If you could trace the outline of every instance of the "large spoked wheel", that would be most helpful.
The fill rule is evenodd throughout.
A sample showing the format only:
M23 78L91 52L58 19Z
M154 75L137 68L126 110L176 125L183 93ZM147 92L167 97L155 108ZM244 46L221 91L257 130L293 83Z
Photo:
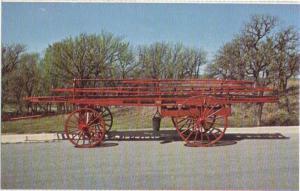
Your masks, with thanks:
M108 107L98 106L94 109L102 116L103 122L104 120L106 132L109 132L111 130L113 123L113 117L111 112L109 108Z
M173 117L172 120L175 127L178 133L182 139L186 142L187 146L202 147L212 146L220 140L221 140L225 133L228 123L228 111L226 105L214 104L209 104L205 103L200 106L189 107L188 110L189 110L188 115L180 117Z
M94 147L100 144L103 140L105 136L106 131L105 127L105 123L101 115L101 114L94 110L89 108L83 108L76 110L70 114L69 115L65 123L65 132L67 137L69 141L77 147L86 148L90 147Z

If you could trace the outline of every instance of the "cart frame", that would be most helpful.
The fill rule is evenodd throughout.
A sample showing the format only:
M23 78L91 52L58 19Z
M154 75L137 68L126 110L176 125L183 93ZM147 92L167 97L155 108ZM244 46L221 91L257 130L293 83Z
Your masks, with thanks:
M65 122L65 133L70 142L77 147L93 147L102 143L105 138L105 134L112 128L113 121L113 117L109 107L114 106L157 107L157 113L159 117L171 117L174 125L180 137L190 146L211 146L218 142L223 137L228 126L228 117L231 113L231 105L237 103L273 103L278 101L278 97L273 95L273 89L262 87L258 87L253 81L204 79L164 80L151 79L149 80L125 79L121 80L107 79L74 79L71 87L53 89L52 91L61 96L27 97L26 100L35 103L65 103L74 105L77 109L70 113Z

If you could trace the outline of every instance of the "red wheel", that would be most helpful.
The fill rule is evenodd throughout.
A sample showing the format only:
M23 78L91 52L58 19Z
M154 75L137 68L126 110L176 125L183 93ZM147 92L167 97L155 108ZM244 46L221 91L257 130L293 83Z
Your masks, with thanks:
M189 112L189 115L180 117L173 117L172 120L175 127L181 138L186 142L188 146L212 146L217 142L224 136L227 126L228 121L227 118L229 113L226 105L214 104L209 104L205 103L200 106L191 106L188 108Z
M111 112L109 108L108 107L98 106L94 109L102 116L102 117L104 121L105 125L106 132L109 132L111 130L113 123L113 117Z
M105 125L104 121L101 115L96 111L92 109L88 108L83 108L76 110L70 114L69 115L65 123L65 132L67 137L72 144L73 144L77 147L94 147L101 143L103 140L105 136L104 136L106 132Z

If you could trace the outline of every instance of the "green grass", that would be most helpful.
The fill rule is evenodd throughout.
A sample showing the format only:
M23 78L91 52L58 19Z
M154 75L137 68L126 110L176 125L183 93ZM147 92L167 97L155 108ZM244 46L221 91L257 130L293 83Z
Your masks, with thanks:
M2 122L1 127L2 133L15 133L19 134L30 133L49 133L62 132L64 129L64 122L67 116L68 115L59 115L57 116L46 117L35 119L29 119L23 120ZM116 130L137 129L152 128L152 118L155 112L155 108L111 108L114 119L113 120L113 125L112 130ZM161 123L161 127L173 127L172 123L170 118L164 118Z
M2 133L16 133L20 134L25 133L40 133L47 132L47 133L63 131L64 117L64 115L61 115L57 116L46 117L35 119L30 119L14 121L10 121L2 122L1 125L1 129Z
M114 122L113 129L133 129L148 128L152 128L152 118L156 112L156 108L150 107L133 107L129 108L123 108L126 110L121 110L113 107L112 111L114 118ZM171 121L171 119L166 117L162 119L161 123L161 127L173 127L173 125Z

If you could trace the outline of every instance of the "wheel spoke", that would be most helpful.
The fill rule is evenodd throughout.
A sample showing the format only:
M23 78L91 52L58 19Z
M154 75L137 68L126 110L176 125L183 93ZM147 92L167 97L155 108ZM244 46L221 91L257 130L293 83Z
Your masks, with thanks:
M220 109L214 112L208 116L206 117L209 117L216 114L222 110L223 109Z
M110 108L105 107L101 107L103 106L96 108L96 110L100 115L102 118L106 123L105 128L106 126L106 131L110 131L110 130L112 127L113 122L113 118L111 113L109 109Z
M220 122L214 122L214 124L221 126L225 125L224 124Z
M196 146L208 146L212 145L221 139L223 136L227 127L227 116L219 113L227 106L214 103L208 103L214 100L212 99L204 99L207 101L200 106L196 106L190 105L189 112L191 113L187 116L182 118L180 117L173 120L177 131L182 139L189 144ZM190 100L188 103L192 103ZM218 125L218 128L214 127Z
M181 132L183 134L189 130L191 129L189 128L185 129L185 130Z
M215 124L215 122L213 121L207 121L209 120L205 121L205 123Z
M102 117L106 117L110 115L109 112L108 114L102 115Z
M66 121L65 126L65 131L70 142L74 144L75 146L80 147L93 147L100 143L104 138L105 131L105 127L104 126L105 122L99 114L98 112L92 109L86 108L82 108L80 109L75 111L70 114ZM106 122L107 124L110 122ZM76 116L78 115L79 117Z
M214 108L212 105L211 108L207 110L209 112L205 112L204 116L203 114L204 117L208 115Z
M219 136L215 135L217 134L212 132L211 134L215 137L216 140L218 137Z
M72 136L71 140L72 139L73 141L76 136L79 136L80 131L78 134L71 134Z
M197 139L197 137L199 132L200 131L196 130L196 134L194 140L195 142Z
M188 125L188 129L189 128L192 122L192 119L188 119L185 124L180 127L179 130L183 129L186 125Z
M200 131L201 132L200 137L202 139L200 139L202 143L203 139L203 134L205 132L202 132L201 128L202 130L202 126L201 124Z
M86 125L90 126L92 124L101 117L101 115L97 115L96 118L95 118Z
M224 118L226 116L220 115L216 117L215 118L215 119Z
M178 125L184 121L185 121L185 123L191 118L185 117L184 117L179 121L177 121L177 123Z
M205 135L207 138L208 142L210 142L210 139L208 134L206 132Z
M189 137L186 137L185 141L187 141L194 132L192 131L191 131L188 136Z
M95 123L90 125L89 126L89 127L100 126L100 123Z
M83 134L81 131L80 134L78 138L77 143L77 145L79 141Z
M77 134L81 131L78 129L76 129L72 131L69 131L69 134L74 134L75 132L79 132Z

